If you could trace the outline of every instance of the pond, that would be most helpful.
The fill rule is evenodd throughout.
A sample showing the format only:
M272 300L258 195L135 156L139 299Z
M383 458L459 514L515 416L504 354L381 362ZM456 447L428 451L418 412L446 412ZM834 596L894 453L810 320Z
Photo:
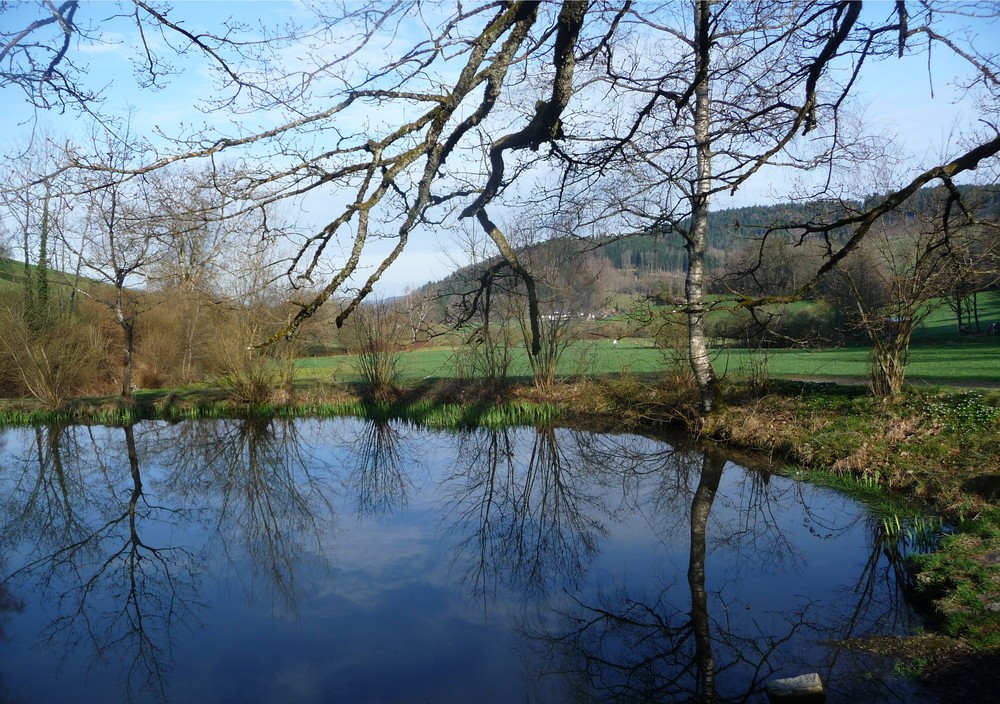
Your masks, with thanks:
M902 597L899 553L880 520L840 493L742 467L721 455L646 437L546 428L510 428L442 432L395 422L348 419L287 421L258 419L136 424L128 428L78 426L4 430L0 441L0 702L526 702L763 700L767 680L817 671L829 688L828 701L908 701L916 696L886 661L843 643L846 639L909 633L921 625Z

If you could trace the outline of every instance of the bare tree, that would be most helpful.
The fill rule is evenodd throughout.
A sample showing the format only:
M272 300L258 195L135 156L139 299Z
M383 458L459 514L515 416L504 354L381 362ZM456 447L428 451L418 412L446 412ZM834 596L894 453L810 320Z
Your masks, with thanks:
M1000 279L1000 240L997 236L1000 224L997 219L996 204L997 193L995 189L975 189L971 195L964 197L966 213L976 213L975 223L960 226L958 236L950 237L948 245L952 280L946 299L956 318L956 329L959 334L967 332L982 332L978 301L978 294L996 287Z
M34 328L43 327L53 313L65 312L72 298L59 296L48 276L49 268L56 268L67 273L78 269L79 259L68 259L65 247L65 227L70 211L70 200L66 195L66 178L51 175L61 161L61 152L52 139L47 137L38 140L9 163L0 177L0 205L3 209L3 219L12 226L11 238L15 240L22 267L23 312Z
M284 302L287 291L277 280L275 258L275 241L269 238L241 240L227 253L221 285L227 294L212 307L212 354L216 368L231 396L237 401L254 404L272 401L276 392L286 398L291 394L294 381L294 362L297 351L295 340L262 348L255 346L254 342L270 335L283 324L286 313Z
M228 211L240 209L240 204L231 203L213 186L217 173L209 169L198 171L182 168L165 174L151 183L153 196L159 207L158 214L162 221L164 254L151 264L148 280L155 288L181 294L204 292L218 293L220 286L220 272L225 263L224 255L234 236L234 230L244 226L253 231L255 223L226 218Z
M871 384L873 393L881 399L896 400L902 395L911 338L917 326L948 301L961 277L956 275L956 270L977 270L989 257L989 248L972 248L973 241L981 241L981 227L971 213L962 211L959 192L938 189L926 210L882 219L863 245L839 265L835 277L849 305L855 310L855 325L866 334L871 343ZM975 263L968 259L976 251Z
M427 339L430 334L430 328L435 307L434 297L431 293L412 288L406 290L400 302L400 306L406 317L410 332L410 342L414 344Z
M168 5L144 1L116 3L117 12L72 0L36 0L22 3L5 1L0 6L0 88L12 87L21 90L30 104L40 109L75 110L100 118L105 86L89 86L87 80L86 49L100 49L115 45L114 33L131 30L135 34L134 52L129 56L139 88L154 89L162 87L182 69L174 60L193 50L206 59L211 69L226 75L233 85L233 93L214 96L224 102L234 102L243 93L254 93L259 89L252 81L239 75L223 54L227 50L240 52L246 57L256 56L272 42L281 41L282 35L269 32L254 39L234 35L249 31L249 27L232 18L217 32L194 32L172 18L174 13Z
M372 401L382 402L391 400L399 378L403 336L406 325L403 318L393 306L383 301L371 301L360 308L347 329L349 350L355 355L353 365L361 381L365 395Z
M512 325L511 307L516 296L517 282L488 239L477 230L471 227L462 229L460 250L467 259L453 262L469 275L456 277L450 288L443 290L442 295L454 301L444 319L460 332L464 344L455 351L452 361L460 378L475 379L484 385L487 391L495 391L509 383L517 341L517 334Z
M589 157L590 163L605 169L611 159L618 165L619 186L606 190L604 213L624 213L637 229L680 234L687 251L687 278L684 297L688 324L688 354L701 394L702 411L711 410L715 394L715 376L708 353L705 322L706 302L705 258L710 207L713 197L740 189L764 169L784 165L803 170L822 169L828 175L821 186L831 183L846 161L869 157L864 144L840 128L841 111L865 62L904 50L916 35L937 36L929 26L913 22L902 2L884 25L872 24L862 18L860 3L788 6L779 3L743 4L714 4L707 1L692 3L693 17L685 18L690 9L678 7L666 28L653 34L663 59L641 62L634 55L650 49L643 41L627 58L607 67L601 80L609 85L608 92L625 103L625 109L612 112L622 126ZM829 239L820 273L850 251ZM873 207L890 209L908 196L900 192ZM815 282L816 269L795 294L801 298ZM986 151L994 155L1000 143L993 134L988 146ZM642 19L659 27L659 16L651 12ZM962 168L975 168L976 156Z
M523 280L491 244L469 233L464 245L470 262L449 293L457 300L451 322L466 331L466 348L459 357L458 364L470 367L471 375L496 383L505 380L513 362L512 349L522 346L527 353L529 369L537 386L547 388L555 382L560 363L570 346L581 339L599 305L601 268L591 253L589 244L571 236L565 226L544 225L547 216L521 214L505 229L518 252L524 267L533 274L536 320L532 320L532 303Z
M162 173L151 182L160 236L160 256L151 261L145 276L150 291L159 300L167 302L166 311L158 311L156 329L145 332L148 339L146 363L156 354L160 374L179 375L181 380L193 380L210 364L212 340L218 330L212 326L211 309L223 304L244 288L227 289L238 257L229 256L234 252L246 255L257 243L269 241L262 225L266 218L262 213L230 200L214 186L219 171L214 169L194 170L183 168ZM251 256L239 262L241 266L258 259Z
M108 134L101 145L105 150L106 170L92 174L83 173L86 177L78 186L86 208L80 240L77 244L83 271L107 287L84 285L77 287L80 292L110 310L121 333L122 364L120 392L123 397L131 397L137 320L144 305L144 293L139 289L151 264L160 256L160 238L155 216L155 207L147 179L125 179L116 174L139 158L140 145L130 136L127 128L120 139Z
M79 281L81 260L68 246L73 225L68 180L64 175L51 175L53 168L59 161L61 152L51 139L40 139L7 165L8 169L0 176L0 219L9 224L16 246L16 254L21 260L18 285L7 292L0 307L4 334L0 344L0 382L7 393L33 396L50 406L58 406L70 396L94 386L99 351L90 329L91 320L78 312L72 284Z
M543 388L549 388L555 383L559 367L571 345L581 340L594 317L594 311L598 306L600 267L588 256L587 247L577 240L566 237L524 247L523 258L537 280L540 319L537 330L540 346L537 354L529 354L528 358L535 384ZM530 352L532 331L529 307L523 291L512 311L519 328L525 349Z
M38 16L31 22L10 23L6 21L15 10L14 3L3 3L0 9L6 16L0 36L0 64L4 68L0 74L0 86L16 85L24 91L28 100L37 106L46 108L65 105L67 100L86 102L96 99L97 94L83 89L79 70L70 51L74 38L82 32L75 18L80 3L70 0L59 4L38 2Z

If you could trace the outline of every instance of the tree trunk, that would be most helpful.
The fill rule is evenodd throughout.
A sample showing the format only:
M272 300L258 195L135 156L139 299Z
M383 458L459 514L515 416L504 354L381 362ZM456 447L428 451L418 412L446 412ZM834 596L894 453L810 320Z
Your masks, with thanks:
M189 320L185 337L185 346L182 361L181 373L182 377L185 381L193 379L194 356L195 340L201 312L201 302L195 301L192 293L189 297L189 306L194 301L193 312L186 316Z
M29 323L34 313L34 294L35 290L30 263L30 217L31 213L30 204L26 199L25 218L23 229L23 274L24 300L23 307L25 318Z
M871 388L874 395L882 400L892 402L898 401L902 396L908 359L908 354L910 334L910 330L902 330L898 334L884 338L874 336L872 340Z
M132 325L126 324L123 328L125 338L124 343L125 365L123 374L122 389L122 396L126 398L130 398L132 393L132 383L131 379L132 375L133 359L133 342L134 334Z
M123 343L124 365L121 394L125 398L130 398L132 391L132 376L135 320L127 315L121 298L120 290L115 312L117 321L123 332Z
M692 602L691 621L695 639L695 652L696 680L698 684L698 702L717 702L714 677L715 669L709 618L705 567L707 548L707 523L726 462L722 458L705 453L699 482L692 501L688 581Z
M709 197L712 179L710 129L710 102L708 72L710 49L709 31L710 13L710 0L699 0L695 7L696 48L695 103L695 119L694 130L696 146L697 176L691 197L692 209L691 226L687 241L688 268L685 285L689 340L689 360L700 394L702 412L709 413L714 406L717 389L717 381L708 351L705 329L705 253L708 231Z

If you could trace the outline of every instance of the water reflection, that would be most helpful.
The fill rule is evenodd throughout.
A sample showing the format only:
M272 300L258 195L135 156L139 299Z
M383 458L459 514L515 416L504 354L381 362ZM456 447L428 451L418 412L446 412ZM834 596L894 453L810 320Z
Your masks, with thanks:
M743 469L714 454L634 436L611 436L549 427L492 429L440 435L393 422L249 420L173 424L147 423L121 428L56 427L7 432L0 469L0 632L15 650L0 642L0 677L16 694L44 684L53 659L28 653L32 641L62 664L60 698L76 698L75 667L91 664L93 700L161 698L190 702L219 700L264 701L268 685L302 693L301 701L451 699L561 701L755 701L768 678L818 671L837 693L854 701L882 701L906 695L905 686L868 676L881 664L837 644L849 637L907 631L914 619L901 597L898 546L878 522L835 494ZM204 670L206 653L212 653L212 672L239 671L242 682Z
M752 587L753 577L807 569L807 557L797 550L794 538L777 515L788 508L788 492L800 492L800 485L773 486L765 474L748 474L739 491L726 488L727 510L710 531L710 522L728 462L715 452L689 452L672 448L654 453L607 436L590 439L586 457L599 464L625 463L633 480L655 467L657 480L645 493L639 480L628 493L636 512L645 514L665 544L677 544L680 530L688 529L686 565L679 565L673 579L651 590L616 581L588 596L573 595L551 613L521 624L522 633L534 644L537 673L562 678L574 701L653 702L721 702L764 701L763 686L773 677L820 671L836 701L909 701L909 683L883 681L871 674L877 670L871 657L844 647L847 638L877 633L902 632L915 624L901 599L899 544L888 545L879 520L867 520L871 549L854 586L844 585L842 607L835 610L806 594L781 593L784 603L771 603ZM829 540L856 527L858 518L841 522L817 507L817 511L803 510L804 526L809 534ZM729 558L713 561L715 579L709 582L709 555L723 547ZM686 571L686 595L678 575ZM840 575L820 575L833 581Z
M349 442L355 460L353 468L348 478L348 487L356 498L357 513L365 518L388 514L405 506L411 482L405 468L414 464L416 460L404 442L405 438L401 427L383 419L369 419L364 421L359 430Z
M749 700L757 696L767 678L774 672L769 657L784 646L804 622L806 610L787 613L787 627L764 635L735 628L731 610L740 606L732 603L711 614L706 579L709 519L726 464L725 459L711 452L700 456L700 470L687 513L689 534L686 574L687 595L682 595L675 582L652 594L636 594L625 585L603 594L593 603L574 597L555 619L547 619L547 627L529 631L551 671L566 679L575 701L639 702ZM676 506L679 495L687 492L696 454L672 451L656 458L671 465L650 496L642 497L658 510ZM734 696L721 695L716 679L732 670L740 670ZM635 458L637 454L620 447L613 456Z
M202 519L209 528L206 550L212 552L216 547L242 582L247 596L262 591L294 611L301 588L299 575L308 555L322 551L322 536L333 513L330 502L329 468L315 461L290 420L252 418L233 421L217 421L154 427L147 436L150 454L168 470L163 482L164 494L179 505L201 507Z
M531 431L520 429L482 429L463 434L459 439L453 472L444 480L444 494L448 501L445 514L458 545L459 562L465 565L463 580L471 592L480 597L493 597L499 588L514 589L525 596L546 594L555 585L573 589L585 574L606 531L604 520L611 514L590 465L580 455L567 453L560 439L561 433L576 434L541 426ZM528 431L531 444L524 441Z
M174 629L184 624L196 608L196 556L188 549L144 537L146 524L186 521L187 511L149 502L143 490L143 480L133 426L121 427L124 455L105 452L90 429L56 427L35 430L35 449L22 458L12 475L15 491L7 494L10 501L4 508L5 521L0 532L5 553L31 542L37 546L27 562L0 583L4 591L18 585L35 600L56 606L51 618L38 636L41 646L62 654L63 661L118 664L127 694L151 692L163 697L170 665Z

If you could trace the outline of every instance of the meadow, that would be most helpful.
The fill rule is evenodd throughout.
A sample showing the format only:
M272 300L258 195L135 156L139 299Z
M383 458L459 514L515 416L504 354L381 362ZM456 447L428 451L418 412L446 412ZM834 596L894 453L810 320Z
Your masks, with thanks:
M756 377L800 379L807 378L846 382L862 382L867 380L869 349L863 345L827 349L787 349L751 350L740 348L723 349L714 351L714 363L718 375L735 380ZM913 344L907 376L910 383L961 386L1000 386L1000 336L971 336L966 339L953 339ZM671 351L654 348L650 339L622 339L616 346L611 341L577 342L568 349L559 367L559 374L565 378L628 374L642 376L658 373L678 363ZM432 347L403 352L400 362L400 383L455 377L456 355L463 353L460 347ZM318 381L355 382L357 378L351 355L304 358L297 362L296 378L301 382ZM530 375L526 355L519 349L514 355L511 376L526 380Z
M959 335L954 314L947 305L939 305L914 331L906 379L912 384L982 387L1000 386L1000 335L975 334ZM713 362L719 376L736 381L749 378L812 379L856 383L868 381L869 345L863 344L826 348L776 348L759 350L726 346L717 341L713 354ZM648 376L675 367L685 367L684 350L658 349L651 338L624 338L615 342L610 337L575 342L567 350L558 369L561 378L568 379L590 376L625 375ZM408 348L401 356L399 381L404 384L439 379L456 378L457 358L465 352L460 345ZM297 378L300 382L327 381L352 383L357 380L352 358L346 355L300 359L297 364ZM1000 292L994 291L979 295L979 312L983 332L991 322L1000 322ZM515 380L526 381L532 376L524 350L514 351L510 374Z

